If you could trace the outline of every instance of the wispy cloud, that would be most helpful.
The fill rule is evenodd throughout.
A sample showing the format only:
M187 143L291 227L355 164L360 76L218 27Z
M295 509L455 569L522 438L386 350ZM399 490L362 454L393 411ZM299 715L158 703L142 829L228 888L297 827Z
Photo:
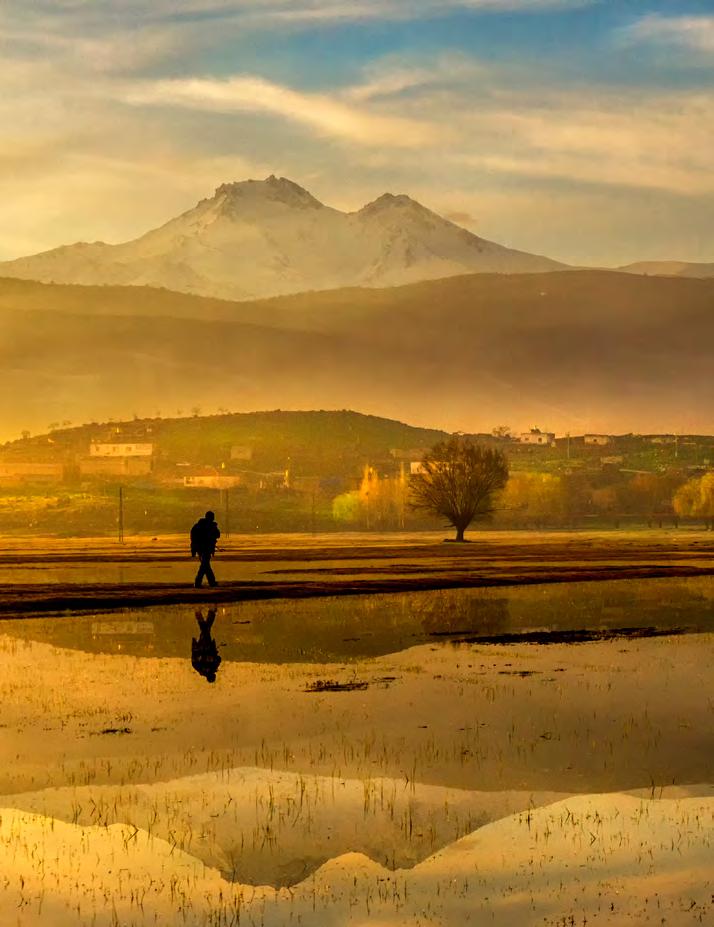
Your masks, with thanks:
M435 130L426 123L394 114L382 115L348 103L328 94L306 93L253 76L236 76L223 80L202 78L153 81L132 89L126 96L127 103L186 107L197 110L211 110L226 113L247 112L268 114L315 129L322 135L344 139L364 145L403 148L419 147L433 140Z
M487 174L662 191L685 196L714 192L714 171L708 141L714 133L714 94L687 92L672 93L585 88L559 92L546 88L512 88L502 86L483 64L472 62L470 75L463 61L442 60L430 68L391 67L372 73L366 81L328 94L308 93L246 74L222 80L201 78L147 82L133 87L125 97L132 104L209 111L237 116L243 113L261 113L275 121L275 132L285 122L301 124L307 136L328 137L373 151L382 165L416 158L426 168L426 163L468 165Z
M268 20L298 23L310 23L346 20L409 20L446 14L456 11L491 12L540 12L549 10L580 7L590 5L598 0L360 0L336 0L325 2L321 0L284 3L266 1L258 8L254 7L249 11L255 20L261 16Z
M527 96L511 101L509 107L491 110L482 126L490 124L494 142L476 156L487 169L535 177L551 177L574 182L651 189L687 195L714 192L714 171L707 142L714 132L714 94L610 91L603 89L596 93L591 89L587 95L572 92L548 94L545 100ZM508 144L498 143L498 136L508 138Z
M0 193L6 222L0 232L0 257L10 257L80 238L126 239L186 208L223 181L279 173L295 178L329 203L353 209L387 189L425 197L427 203L452 214L476 216L479 233L568 258L569 225L579 229L580 261L589 244L600 256L632 248L638 220L643 241L657 237L706 260L710 221L704 209L714 201L714 166L709 155L714 125L714 92L633 81L631 85L573 77L572 60L550 64L535 56L522 35L508 51L481 59L421 42L410 48L404 27L382 25L384 57L371 58L369 43L341 38L337 54L316 63L313 49L332 36L306 38L304 32L338 22L406 21L464 9L485 14L474 21L479 37L495 24L499 12L518 10L537 14L589 4L598 0L153 0L4 0L0 32L0 123L6 127L0 160ZM623 34L628 42L691 49L690 59L704 62L714 45L714 16L653 16L638 19ZM665 232L662 217L675 208L680 218ZM232 74L224 73L232 54L240 63ZM601 201L615 218L595 214Z
M633 43L647 43L674 46L714 54L714 15L683 15L669 16L658 14L652 14L643 17L621 30L622 37L627 41Z
M446 14L460 10L494 13L519 11L536 12L588 6L600 0L156 0L149 4L141 0L95 0L91 3L72 0L35 0L31 5L24 0L6 0L4 6L8 12L27 22L41 18L47 23L56 25L62 22L84 23L90 29L106 23L125 23L238 19L247 24L261 25L278 22L311 24L332 22L370 20L409 20Z
M453 88L457 85L475 81L486 73L486 68L477 60L461 55L451 55L443 56L427 65L418 65L408 61L387 61L369 69L365 81L343 90L341 94L343 98L357 102L376 100L398 96L408 92L421 90L438 86Z

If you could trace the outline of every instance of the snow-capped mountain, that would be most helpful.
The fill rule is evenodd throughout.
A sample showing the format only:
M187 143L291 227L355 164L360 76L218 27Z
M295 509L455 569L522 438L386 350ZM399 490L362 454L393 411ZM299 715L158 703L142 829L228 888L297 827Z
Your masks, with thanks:
M60 283L146 285L231 299L245 299L348 286L389 286L474 272L522 273L558 270L565 266L548 258L514 250L481 238L447 220L404 195L385 194L358 211L349 214L324 205L303 188L287 179L271 176L263 181L251 180L220 185L213 196L178 217L132 241L111 246L102 242L74 244L0 264L0 275Z

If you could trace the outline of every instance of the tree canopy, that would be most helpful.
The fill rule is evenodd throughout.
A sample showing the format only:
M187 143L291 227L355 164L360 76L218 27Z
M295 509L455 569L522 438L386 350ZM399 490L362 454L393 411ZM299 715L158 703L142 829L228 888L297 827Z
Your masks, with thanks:
M508 463L505 456L500 450L475 444L467 438L454 436L446 441L438 443L424 456L418 473L413 475L410 486L411 505L415 508L431 511L446 518L456 530L456 541L463 541L465 531L474 519L487 516L493 509L493 496L505 486L508 478Z

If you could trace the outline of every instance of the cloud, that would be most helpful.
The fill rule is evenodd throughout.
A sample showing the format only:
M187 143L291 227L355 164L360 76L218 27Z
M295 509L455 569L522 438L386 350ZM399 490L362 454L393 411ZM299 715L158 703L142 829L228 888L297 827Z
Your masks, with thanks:
M253 76L235 76L222 80L204 78L163 80L145 83L129 91L126 96L127 102L137 105L179 106L199 110L210 110L224 113L247 112L269 114L316 129L320 134L354 142L362 145L407 148L419 147L433 141L434 130L425 123L394 114L384 115L357 107L328 94L305 93Z
M484 69L470 81L436 85L427 82L383 105L404 117L417 116L432 128L433 144L417 154L424 172L430 157L449 183L449 165L469 165L483 174L485 182L497 184L496 176L567 183L654 190L676 195L693 196L714 192L714 164L710 156L710 140L714 132L714 91L668 91L592 85L575 86L566 91L539 84L516 86L500 71ZM446 144L441 140L447 129L451 132Z
M202 20L235 19L246 25L260 26L278 22L309 25L330 22L372 20L398 21L445 15L457 11L493 13L518 11L537 12L587 6L599 0L156 0L149 4L142 0L94 0L90 3L71 0L35 0L31 5L24 0L6 0L4 5L6 14L26 23L41 20L51 28L56 28L63 23L75 27L80 24L89 29L117 25L129 26L141 23L193 22Z
M267 20L307 24L334 21L386 20L390 21L409 20L447 15L454 12L465 11L489 13L510 12L535 12L587 6L598 0L363 0L359 2L348 0L329 2L316 1L282 3L268 2L261 4L259 9L254 8L250 11L254 19L261 18Z
M327 202L352 210L385 190L410 193L468 225L466 214L477 216L480 233L571 260L575 237L563 232L570 220L578 232L577 259L585 260L588 246L601 257L610 249L614 264L625 251L632 257L639 215L642 240L672 241L672 253L706 259L710 237L702 210L714 195L714 167L709 154L714 125L714 91L620 86L557 79L557 68L523 58L481 60L440 50L429 56L421 47L365 63L363 46L340 66L314 67L297 40L275 73L271 70L291 16L314 21L425 16L459 7L484 11L556 9L559 3L450 0L332 0L183 0L70 2L66 0L6 0L0 38L4 43L0 64L0 121L6 128L0 160L0 195L6 220L0 234L0 257L11 257L79 239L126 240L187 208L222 182L275 173L293 177ZM629 27L629 41L669 42L702 42L711 17L648 17ZM239 31L257 48L265 48L250 30L271 24L270 51L260 61L261 74L210 75L212 56L225 68L225 49L237 47ZM599 198L610 211L614 201L626 204L612 221L593 215ZM666 232L657 224L676 203L676 218ZM305 89L302 79L331 81L321 89ZM682 218L688 212L697 218L689 227Z
M714 94L634 92L590 89L589 93L552 93L539 100L537 94L503 100L507 105L487 107L479 121L482 137L489 140L476 154L466 154L467 159L487 170L536 178L557 178L571 182L653 189L687 195L714 192L714 170L708 141L714 132Z
M447 164L469 165L485 174L660 191L687 196L714 192L714 170L708 142L714 133L714 93L674 93L585 88L564 92L535 87L505 88L478 63L472 63L471 78L461 61L451 66L446 58L429 69L391 68L372 74L367 81L331 94L306 93L247 74L222 80L202 78L152 81L132 87L125 98L134 105L177 107L227 114L258 113L274 118L277 132L280 123L297 123L319 138L327 137L374 151L370 164L393 165L411 158L425 166L431 160L444 171Z
M419 65L409 61L388 60L380 62L378 66L369 68L367 78L364 82L343 90L341 96L346 99L359 102L398 96L407 92L440 85L453 88L458 84L472 82L486 73L486 68L479 62L461 55L443 55L429 66Z
M652 14L643 17L621 30L622 38L631 43L645 43L674 46L707 53L714 53L714 16L700 15L689 15L667 16L659 14Z

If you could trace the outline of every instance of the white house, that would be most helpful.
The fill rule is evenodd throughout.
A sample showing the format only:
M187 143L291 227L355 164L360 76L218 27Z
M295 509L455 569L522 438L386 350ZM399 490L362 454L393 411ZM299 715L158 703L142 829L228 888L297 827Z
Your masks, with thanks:
M523 433L519 436L519 443L544 446L555 446L555 433L543 432L539 429L531 429L529 432Z

